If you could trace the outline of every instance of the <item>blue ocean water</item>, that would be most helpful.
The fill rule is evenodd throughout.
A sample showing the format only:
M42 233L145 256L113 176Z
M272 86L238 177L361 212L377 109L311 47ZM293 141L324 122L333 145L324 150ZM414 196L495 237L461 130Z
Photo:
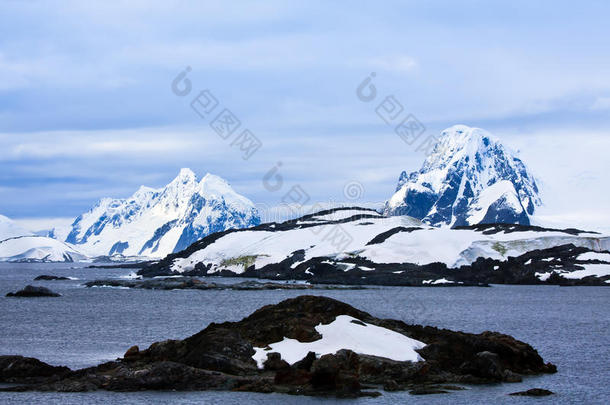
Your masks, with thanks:
M508 403L567 403L610 404L610 367L608 346L610 323L610 289L602 287L494 286L490 288L466 288L444 287L433 288L377 287L366 290L338 291L313 291L312 294L334 297L376 316L470 332L493 330L509 334L534 346L544 358L558 366L558 374L526 378L523 383L470 386L464 391L428 396L412 396L405 392L385 393L380 397L352 400L294 397L285 395L223 392L51 393L0 393L0 403L66 403L70 404L121 403L137 404L144 403L172 404L181 403L346 403L387 404L399 402L437 404ZM241 319L260 307L302 294L298 291L158 291L109 288L83 288L82 282L93 279L125 276L131 272L127 269L88 269L80 264L0 264L0 354L19 354L38 358L52 364L80 368L119 357L135 343L142 348L158 340L184 338L199 331L210 323ZM46 286L62 294L60 298L17 299L3 297L7 292L19 290L27 284ZM547 398L508 397L508 393L534 387L550 389L557 394ZM33 282L33 278L42 273L74 277L79 280Z

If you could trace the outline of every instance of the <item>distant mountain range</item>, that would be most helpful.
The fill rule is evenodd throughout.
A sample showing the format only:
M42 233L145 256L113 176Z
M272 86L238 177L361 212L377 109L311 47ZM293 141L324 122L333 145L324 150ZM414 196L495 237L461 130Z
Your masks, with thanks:
M0 261L66 261L71 262L86 259L85 255L79 252L72 246L49 237L42 236L38 236L27 230L19 226L12 220L4 216L0 215Z
M218 176L207 174L199 181L191 169L182 169L176 178L163 188L155 189L142 186L135 194L126 199L103 198L90 210L77 218L65 240L91 256L113 255L162 257L170 253L180 251L208 234L234 228L244 228L260 224L260 218L254 204L248 199L235 192L227 182Z
M499 140L485 130L461 125L457 125L443 131L431 154L427 157L421 169L409 174L401 172L395 194L387 201L384 211L385 215L408 215L434 226L442 225L455 226L495 223L512 223L526 225L530 224L530 216L541 203L538 187L533 176L522 161L512 152L501 144Z
M191 169L182 169L176 178L163 188L155 189L142 186L134 195L125 199L103 198L92 209L76 218L69 230L62 232L55 230L49 234L57 239L36 235L18 226L6 217L0 217L0 240L19 237L9 242L0 242L0 260L23 261L31 260L46 261L70 261L87 257L113 256L128 257L163 257L170 253L180 251L206 235L228 229L249 227L260 224L260 218L254 205L250 200L235 192L227 182L218 176L207 174L199 181Z
M253 202L234 191L227 181L208 173L199 181L191 169L182 169L176 178L163 188L155 189L142 186L131 197L123 199L102 198L92 209L76 218L69 229L50 233L54 238L36 235L18 226L7 218L0 216L0 260L68 261L107 256L117 258L181 258L166 265L163 272L180 273L203 265L237 274L247 264L275 270L290 257L296 258L290 264L290 269L301 268L297 259L306 262L313 258L322 263L326 255L346 254L363 258L373 269L383 263L410 263L417 266L441 262L448 268L471 266L481 257L502 261L508 254L523 255L532 249L519 248L519 242L505 244L503 239L485 237L485 232L472 229L468 232L433 232L435 226L458 228L491 223L530 225L530 217L541 203L538 187L532 174L521 160L489 133L481 129L459 125L443 130L438 142L419 171L401 174L394 194L386 203L382 212L361 209L333 211L328 214L345 216L336 224L357 225L348 236L357 240L358 249L330 249L309 233L292 231L325 224L326 215L313 215L292 223L260 225L261 221ZM567 242L595 251L605 251L608 247L591 246L591 234L585 238L558 230L557 240L536 238L533 245L536 249L550 249ZM197 242L214 233L207 240L219 240L205 249L206 256L196 253L194 258L188 252L197 252ZM361 223L349 219L352 214L369 218ZM416 229L415 235L426 238L405 238ZM550 231L542 230L541 236L550 236ZM245 228L253 229L246 232L231 232ZM329 263L340 264L336 257ZM252 243L256 251L247 250ZM386 238L397 243L385 243ZM280 228L291 231L279 233ZM362 252L370 252L365 259ZM279 256L272 253L280 249Z

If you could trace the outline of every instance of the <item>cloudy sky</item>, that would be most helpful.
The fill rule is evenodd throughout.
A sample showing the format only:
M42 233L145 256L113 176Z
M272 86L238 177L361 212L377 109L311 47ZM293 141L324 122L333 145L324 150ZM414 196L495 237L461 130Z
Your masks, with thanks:
M401 170L418 170L425 156L412 145L405 144L375 113L375 105L356 98L356 88L372 71L379 99L391 94L433 134L456 123L486 128L518 151L542 183L545 205L539 212L547 220L583 226L609 226L610 118L610 3L603 1L570 2L552 1L481 1L293 2L255 1L227 3L222 1L63 1L5 0L0 7L0 212L34 228L72 218L87 210L101 197L128 197L142 184L158 188L173 179L181 167L189 167L200 175L211 172L227 179L239 192L260 203L276 205L291 185L301 185L314 201L344 201L344 185L358 181L364 192L358 203L383 201L391 195ZM245 161L239 148L222 138L210 127L211 118L202 118L191 109L191 100L206 89L226 108L263 143L261 148ZM263 187L261 179L279 161L285 187L273 193ZM191 93L180 97L172 91L172 82L188 65Z

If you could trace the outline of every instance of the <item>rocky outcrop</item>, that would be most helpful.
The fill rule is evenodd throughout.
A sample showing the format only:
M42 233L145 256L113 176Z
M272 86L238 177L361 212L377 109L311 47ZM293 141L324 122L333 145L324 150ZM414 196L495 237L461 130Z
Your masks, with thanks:
M61 276L47 275L41 275L34 278L34 281L53 281L57 280L59 281L70 280L70 278Z
M40 382L49 378L59 378L67 373L71 370L66 367L58 367L52 366L37 359L20 356L0 356L0 383L33 383Z
M263 307L239 322L213 323L200 332L184 340L170 340L154 343L146 351L132 346L123 358L91 368L69 372L59 371L44 381L5 389L16 391L36 390L51 391L83 391L94 390L127 391L150 390L224 390L287 393L305 395L331 395L341 397L353 397L367 395L379 395L374 390L410 390L416 393L427 393L458 388L438 384L465 383L517 382L525 375L556 372L556 367L544 361L532 347L509 336L494 332L471 334L409 324L396 320L382 320L342 302L324 297L303 296ZM256 348L263 348L287 338L305 342L313 342L322 338L316 327L320 325L327 325L344 315L355 318L360 326L373 325L424 343L424 347L418 351L423 361L398 361L387 358L358 353L346 349L322 355L311 352L291 365L278 352L270 351L261 368L253 358ZM4 379L15 377L8 372Z
M16 292L10 292L6 294L6 297L57 297L61 296L61 295L52 291L45 287L28 285L24 288Z
M517 392L509 394L509 395L514 396L530 396L537 397L553 395L554 393L551 391L544 389L538 388L534 388L526 391Z

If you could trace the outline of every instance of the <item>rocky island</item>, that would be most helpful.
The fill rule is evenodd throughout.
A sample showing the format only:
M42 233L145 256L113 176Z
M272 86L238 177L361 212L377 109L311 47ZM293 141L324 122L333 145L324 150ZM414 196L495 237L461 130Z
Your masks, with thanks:
M49 275L41 275L34 278L34 281L66 281L71 279L68 277L59 276Z
M52 291L45 287L28 285L22 289L16 292L10 292L6 294L6 297L20 297L24 298L35 297L60 297L61 295Z
M154 343L147 349L130 348L122 358L85 369L72 371L65 368L50 366L34 359L17 356L0 356L0 382L22 383L2 390L19 391L56 391L69 392L99 390L122 391L157 390L222 390L283 393L301 395L351 397L379 395L379 391L408 390L414 394L434 393L461 388L449 384L476 384L506 382L520 382L524 376L556 372L555 366L543 360L533 347L510 336L495 332L473 334L408 324L398 320L380 319L335 299L313 296L301 296L261 308L239 322L212 323L200 332L183 340L170 340Z

